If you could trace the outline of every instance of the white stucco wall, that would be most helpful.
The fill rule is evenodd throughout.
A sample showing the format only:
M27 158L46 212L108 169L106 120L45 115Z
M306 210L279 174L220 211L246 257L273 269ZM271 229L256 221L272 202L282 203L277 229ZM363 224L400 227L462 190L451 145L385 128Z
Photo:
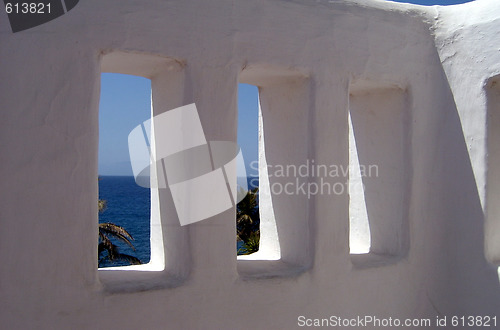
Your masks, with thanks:
M378 1L232 1L228 0L171 2L156 0L148 1L87 0L53 21L25 31L12 34L5 12L0 20L0 144L2 183L0 191L0 250L3 256L0 271L0 321L4 329L105 328L145 329L182 328L296 328L297 317L362 316L435 319L436 315L495 315L500 309L500 284L495 263L500 260L499 221L494 215L496 167L488 169L488 148L496 145L486 140L496 125L488 124L488 112L499 108L487 99L498 100L491 78L500 75L500 1L484 0L447 8L414 6ZM394 218L402 220L399 229L381 221L390 231L377 234L377 239L399 235L391 258L353 258L349 253L349 195L272 195L272 203L280 245L281 260L236 260L234 209L199 223L179 227L170 195L162 190L155 195L155 226L164 232L154 240L164 243L155 256L164 259L164 271L97 272L97 163L100 74L103 70L138 74L152 79L154 114L195 102L208 140L237 141L237 82L247 82L260 87L267 164L301 165L309 158L320 164L349 165L348 108L352 98L386 89L402 91L406 98L393 138L405 137L404 147L394 156L406 168L397 172L405 182L386 183L391 196L400 191L398 202L378 200L398 208ZM378 118L383 142L392 136ZM105 62L119 52L136 54ZM374 100L372 112L380 107L377 94L364 103ZM284 182L274 176L269 184ZM370 156L378 154L364 145Z

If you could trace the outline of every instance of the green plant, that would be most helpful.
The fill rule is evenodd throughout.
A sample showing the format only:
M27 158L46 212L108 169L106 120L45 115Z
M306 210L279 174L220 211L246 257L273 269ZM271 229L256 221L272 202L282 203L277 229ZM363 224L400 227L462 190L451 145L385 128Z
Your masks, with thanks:
M98 257L98 265L100 265L107 260L114 262L120 260L125 261L131 264L141 264L142 262L134 256L126 254L120 253L118 247L112 242L112 238L117 239L127 244L135 251L135 248L131 241L135 239L122 227L108 222L108 223L99 223L99 234ZM102 213L105 209L107 205L106 200L98 200L98 207L99 213Z
M258 251L259 250L260 238L260 231L257 231L252 233L244 243L242 247L238 250L238 254L242 255L246 255L251 254Z
M238 250L238 254L249 254L258 251L259 247L260 231L259 229L260 225L260 219L258 203L258 188L251 189L253 190L248 191L244 199L237 204L236 224L237 230L237 240L242 241L244 244L242 248Z

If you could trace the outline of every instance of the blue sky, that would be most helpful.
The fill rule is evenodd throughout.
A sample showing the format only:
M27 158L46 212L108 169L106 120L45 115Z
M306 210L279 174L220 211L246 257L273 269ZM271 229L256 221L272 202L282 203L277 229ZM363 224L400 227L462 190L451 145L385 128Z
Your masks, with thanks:
M127 75L103 73L101 80L101 91L99 121L100 125L99 148L99 175L132 175L128 150L128 135L132 129L150 117L151 97L151 83L149 79ZM255 86L240 84L238 90L238 107L239 111L238 134L238 142L242 149L247 166L252 160L257 160L258 154L258 92ZM398 2L405 2L424 5L450 5L470 2L470 0L413 0L409 1L399 0L392 0Z
M128 135L134 128L150 117L151 105L151 84L150 80L145 78L120 74L115 74L103 73L101 76L101 87L99 121L99 175L132 175L128 150Z
M460 4L468 2L470 2L473 0L412 0L408 1L402 0L389 0L394 2L409 3L423 5L449 5Z
M149 79L140 77L120 74L103 73L101 77L101 91L99 121L100 128L99 137L99 175L132 175L128 150L128 135L133 129L144 121L150 118L151 102L151 83ZM238 84L238 109L239 113L238 124L238 143L242 149L246 165L258 158L258 92L257 87L244 84Z

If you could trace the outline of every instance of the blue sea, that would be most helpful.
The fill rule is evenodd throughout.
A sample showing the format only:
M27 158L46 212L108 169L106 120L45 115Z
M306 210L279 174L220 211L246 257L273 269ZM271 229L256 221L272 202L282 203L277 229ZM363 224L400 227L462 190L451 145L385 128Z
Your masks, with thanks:
M140 259L142 263L148 263L150 260L150 189L138 186L135 182L134 177L120 176L100 176L99 185L99 199L104 199L107 203L107 208L99 216L99 223L110 222L123 227L130 233L134 240L132 242L135 248L135 251L126 244L118 240L112 240L119 248L120 253L128 254L136 257ZM106 267L127 265L127 262L114 261L114 263L106 262L101 263L99 267ZM254 188L258 186L258 178L253 177L248 180L250 188Z
M135 182L134 177L118 176L101 176L99 182L99 199L104 199L107 203L107 208L99 216L99 223L110 222L123 227L130 233L134 240L132 242L135 247L135 251L126 244L118 240L112 240L119 248L120 253L132 255L140 259L142 263L148 263L150 259L150 189L138 186ZM113 263L107 262L101 264L100 267L119 266L129 264L117 261Z

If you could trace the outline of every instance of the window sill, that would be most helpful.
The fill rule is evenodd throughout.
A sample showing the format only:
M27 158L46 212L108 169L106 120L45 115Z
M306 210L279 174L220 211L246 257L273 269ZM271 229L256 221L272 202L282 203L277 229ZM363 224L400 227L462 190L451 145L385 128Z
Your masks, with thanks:
M142 265L100 268L98 272L99 279L102 286L102 290L107 294L124 293L129 293L145 291L166 289L180 286L184 283L185 277L173 275L165 270L155 265L147 264Z
M290 278L295 277L305 272L308 269L305 267L288 263L281 260L260 260L238 259L237 264L238 273L243 280L263 279L284 278Z
M350 254L352 264L354 269L361 269L382 267L392 265L400 262L405 257L396 255L383 255L372 253L368 253L364 254Z

